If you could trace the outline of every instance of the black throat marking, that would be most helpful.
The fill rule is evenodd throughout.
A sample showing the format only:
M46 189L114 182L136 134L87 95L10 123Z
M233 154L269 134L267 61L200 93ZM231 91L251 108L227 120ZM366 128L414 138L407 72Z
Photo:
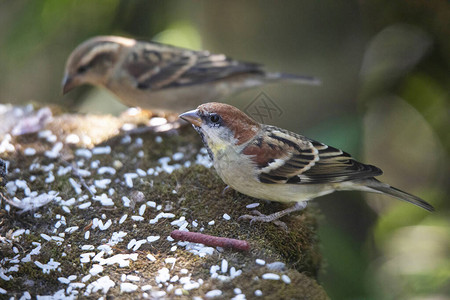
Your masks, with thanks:
M198 133L201 137L202 141L204 145L207 150L209 156L212 161L214 161L214 157L213 153L209 147L207 142L205 136L200 127L193 125L192 125L194 128Z

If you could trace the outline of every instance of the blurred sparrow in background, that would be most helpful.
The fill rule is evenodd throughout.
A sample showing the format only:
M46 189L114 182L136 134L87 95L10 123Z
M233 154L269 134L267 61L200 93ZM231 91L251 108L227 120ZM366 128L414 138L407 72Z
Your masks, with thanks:
M196 51L155 43L114 36L100 36L89 39L77 47L71 54L66 63L64 78L62 83L64 94L76 87L86 83L104 87L116 94L125 105L155 112L173 112L180 113L207 101L218 99L232 93L271 82L285 81L294 83L319 84L319 80L312 77L294 75L282 73L272 73L264 71L261 65L233 60L222 54L212 54L207 51Z
M201 136L213 162L216 171L226 184L237 191L252 197L279 202L297 202L294 206L270 215L264 215L254 210L255 216L245 215L241 217L256 221L271 222L287 214L304 208L308 200L340 190L353 190L385 194L411 203L433 212L433 207L422 199L397 189L379 181L373 177L383 174L381 170L374 166L361 163L355 160L348 154L340 150L310 139L298 134L273 126L258 123L235 107L220 103L206 103L191 111L181 114L181 118L191 123ZM279 226L285 224L278 221Z

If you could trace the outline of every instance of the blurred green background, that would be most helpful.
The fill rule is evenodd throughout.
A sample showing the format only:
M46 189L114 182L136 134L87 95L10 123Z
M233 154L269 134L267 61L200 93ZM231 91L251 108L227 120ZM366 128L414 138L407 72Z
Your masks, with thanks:
M268 70L313 75L323 80L320 87L279 84L247 91L225 99L217 99L243 109L263 91L283 111L269 122L343 149L362 161L379 166L385 173L380 179L419 196L435 206L436 212L431 214L416 207L387 197L350 192L337 193L315 200L322 212L319 231L325 263L319 280L332 299L450 299L450 202L448 198L449 187L450 111L449 97L450 75L450 2L446 0L274 1L212 1L42 0L1 0L0 8L0 103L23 104L33 102L43 105L56 104L70 111L118 114L125 109L110 93L93 87L79 88L63 97L60 87L65 61L72 49L87 38L97 35L120 35L226 54L236 59L264 63Z

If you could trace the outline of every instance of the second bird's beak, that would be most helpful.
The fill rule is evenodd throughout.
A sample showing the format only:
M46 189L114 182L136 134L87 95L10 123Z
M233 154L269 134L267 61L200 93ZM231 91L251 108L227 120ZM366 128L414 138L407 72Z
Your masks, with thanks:
M197 110L192 110L184 113L178 116L182 119L189 122L194 125L198 127L201 127L202 123L202 119L200 118L198 114L198 110L196 109Z
M64 95L77 86L73 79L67 74L65 74L65 75L62 82L63 94Z

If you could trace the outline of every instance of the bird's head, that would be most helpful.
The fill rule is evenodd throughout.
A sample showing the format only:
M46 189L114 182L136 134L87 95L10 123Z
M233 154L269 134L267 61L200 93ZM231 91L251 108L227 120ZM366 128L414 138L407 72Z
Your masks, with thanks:
M79 45L70 55L66 63L65 71L62 86L64 94L68 92L74 88L83 84L104 85L107 83L107 79L114 67L120 56L121 50L126 47L131 47L137 42L131 39L114 36L99 36L90 39Z
M180 118L190 122L202 137L204 142L214 153L229 146L238 146L252 139L261 129L261 125L244 113L235 107L226 104L213 102L200 105L197 109L181 114Z

